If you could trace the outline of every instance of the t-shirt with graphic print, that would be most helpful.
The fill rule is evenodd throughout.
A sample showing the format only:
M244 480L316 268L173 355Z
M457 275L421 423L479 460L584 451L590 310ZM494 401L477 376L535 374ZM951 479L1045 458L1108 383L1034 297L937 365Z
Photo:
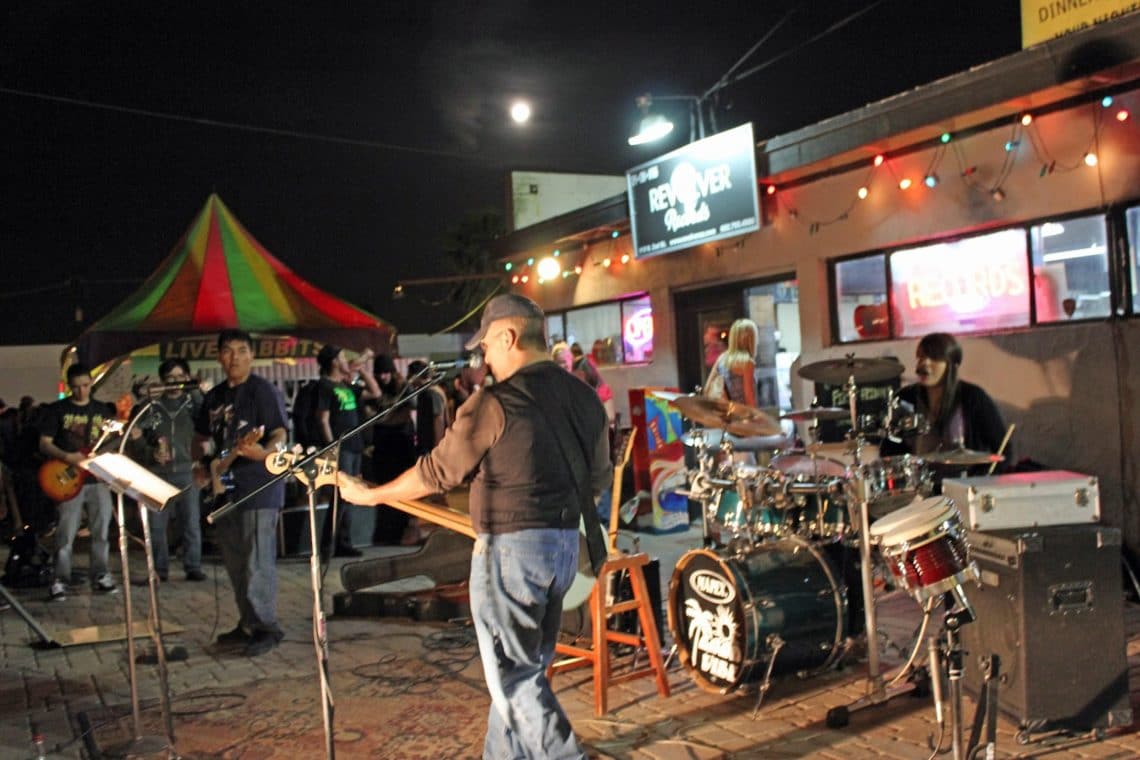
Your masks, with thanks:
M65 452L89 452L101 435L104 422L115 419L115 408L111 404L94 400L90 400L86 405L76 405L71 398L64 398L48 406L40 425L42 435L51 436L54 444Z
M328 410L330 427L334 438L357 426L360 422L359 409L359 390L354 386L344 382L334 381L327 377L321 377L317 392L317 414ZM357 452L363 451L363 441L359 434L346 440L343 444L344 451Z

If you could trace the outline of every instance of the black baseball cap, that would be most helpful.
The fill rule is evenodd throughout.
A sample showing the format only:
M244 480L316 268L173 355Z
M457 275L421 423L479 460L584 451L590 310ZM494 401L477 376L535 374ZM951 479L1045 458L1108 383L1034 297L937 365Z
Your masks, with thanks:
M534 301L521 295L510 293L494 297L488 303L483 312L479 329L475 334L465 345L466 350L474 350L486 336L489 328L493 322L503 319L515 317L541 319L545 318L544 312Z

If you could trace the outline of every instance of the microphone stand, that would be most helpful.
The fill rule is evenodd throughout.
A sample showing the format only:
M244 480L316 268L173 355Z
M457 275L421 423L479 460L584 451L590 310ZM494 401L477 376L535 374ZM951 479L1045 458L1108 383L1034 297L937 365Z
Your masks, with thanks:
M313 622L312 631L320 687L322 716L325 735L326 758L335 759L334 731L333 726L335 707L329 675L329 652L326 619L323 608L323 593L320 566L319 546L320 538L317 530L315 496L317 489L326 482L336 487L340 446L344 441L357 435L388 416L396 409L415 398L443 379L444 373L436 373L429 382L413 390L410 383L432 370L430 366L410 379L392 404L324 446L304 455L294 455L281 450L267 458L266 465L276 475L257 489L237 500L226 504L206 515L207 522L211 524L258 494L290 476L294 477L306 486L307 493L311 550L310 559L310 576L313 595ZM322 456L331 451L332 458Z

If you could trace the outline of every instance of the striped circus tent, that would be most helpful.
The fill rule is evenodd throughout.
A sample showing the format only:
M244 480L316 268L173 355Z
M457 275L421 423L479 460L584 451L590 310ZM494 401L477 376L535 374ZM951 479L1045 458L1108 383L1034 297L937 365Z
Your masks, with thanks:
M370 348L377 354L392 353L396 329L379 318L308 283L266 250L241 224L217 195L213 193L179 242L142 286L80 336L74 346L80 362L93 367L147 345L179 345L194 336L209 336L227 327L238 327L256 335L287 336L297 339L303 349L296 353L314 355L323 342L358 351ZM281 340L268 342L279 348Z

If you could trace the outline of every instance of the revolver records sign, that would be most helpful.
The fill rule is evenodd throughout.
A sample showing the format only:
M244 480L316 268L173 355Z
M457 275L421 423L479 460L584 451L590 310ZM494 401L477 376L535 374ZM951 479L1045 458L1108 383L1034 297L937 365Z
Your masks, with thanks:
M759 211L752 124L747 124L691 144L627 171L627 185L635 253L638 258L661 254L759 229Z

